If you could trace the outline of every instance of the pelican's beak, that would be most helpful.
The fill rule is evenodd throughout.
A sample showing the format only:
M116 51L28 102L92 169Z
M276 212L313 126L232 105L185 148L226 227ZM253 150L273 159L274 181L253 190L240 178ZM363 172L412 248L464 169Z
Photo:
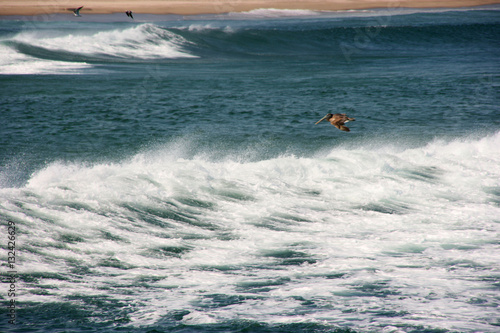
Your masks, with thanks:
M324 117L314 124L318 124L322 121L325 120L328 116L329 115L325 115Z

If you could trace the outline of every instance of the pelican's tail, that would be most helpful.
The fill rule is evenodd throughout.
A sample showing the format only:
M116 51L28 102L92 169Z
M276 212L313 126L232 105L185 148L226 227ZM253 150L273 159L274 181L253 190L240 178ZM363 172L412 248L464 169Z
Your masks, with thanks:
M321 119L314 124L318 124L324 120L328 117L328 114L326 115Z

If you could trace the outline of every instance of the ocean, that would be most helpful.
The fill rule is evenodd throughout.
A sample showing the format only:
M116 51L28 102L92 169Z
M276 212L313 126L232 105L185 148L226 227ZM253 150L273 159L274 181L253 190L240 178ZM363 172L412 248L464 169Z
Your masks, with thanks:
M5 332L424 332L499 332L500 318L500 5L465 9L385 9L331 12L268 9L217 15L181 16L135 15L133 21L124 14L3 18L0 22L0 257L2 273L0 331ZM340 131L326 121L315 125L326 113L344 113L357 119L346 124L351 132Z

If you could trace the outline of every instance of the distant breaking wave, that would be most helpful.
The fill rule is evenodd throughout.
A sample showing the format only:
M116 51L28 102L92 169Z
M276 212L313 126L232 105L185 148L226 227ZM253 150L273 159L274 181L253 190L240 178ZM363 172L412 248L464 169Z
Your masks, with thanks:
M182 48L184 44L188 43L184 38L172 32L152 24L145 24L123 30L102 31L89 35L82 35L72 34L55 37L48 37L40 36L38 32L28 32L19 34L14 40L19 45L24 45L43 50L76 55L80 55L99 59L108 57L121 58L153 59L170 58L183 58L196 57L183 51Z
M62 74L78 74L83 70L87 71L93 66L84 62L77 63L61 61L53 61L39 58L25 54L13 48L0 44L0 74L55 74L53 73Z
M0 51L3 56L0 62L2 66L0 73L5 74L16 74L21 70L19 66L22 61L23 74L34 74L52 70L58 72L60 68L65 67L69 70L90 66L85 62L142 61L185 58L197 58L182 48L191 43L178 34L153 24L148 23L125 29L119 29L107 31L96 31L83 33L75 32L67 34L51 31L26 31L20 33L10 40L3 42Z
M146 23L132 26L113 23L103 29L83 22L81 26L69 26L70 29L55 29L25 30L6 40L0 41L0 74L60 74L86 72L102 63L153 63L174 61L180 59L186 60L207 59L244 59L256 57L326 57L339 63L346 63L346 57L357 56L368 56L367 50L374 52L394 49L394 56L398 56L398 49L417 54L425 54L428 48L426 43L448 45L456 49L467 49L467 39L487 40L498 34L499 27L497 23L486 20L482 23L458 24L451 20L432 26L419 26L418 20L413 27L398 17L389 17L374 19L369 26L355 18L340 20L315 18L313 23L307 20L296 19L296 24L284 27L278 24L271 27L266 20L243 26L238 21L239 17L234 17L234 21L207 22L171 23ZM304 17L308 16L321 17L320 12L268 9L247 12L234 15L276 18L290 16ZM488 34L484 35L486 25Z
M229 13L229 17L242 18L270 18L289 17L312 16L317 16L321 14L321 12L312 10L290 9L286 9L264 8L259 8L261 9L256 9L244 12L233 12Z

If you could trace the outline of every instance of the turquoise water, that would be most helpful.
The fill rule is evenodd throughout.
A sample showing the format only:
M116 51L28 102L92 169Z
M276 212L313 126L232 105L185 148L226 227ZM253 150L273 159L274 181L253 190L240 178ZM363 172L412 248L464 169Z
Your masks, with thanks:
M1 256L2 270L8 271L7 223L16 224L16 297L7 296L8 284L4 282L3 304L16 300L16 327L0 319L0 330L35 332L349 332L495 332L500 324L498 313L500 182L500 61L500 18L498 6L476 9L442 10L383 9L370 11L328 12L260 10L247 13L191 17L135 15L136 21L127 20L125 15L4 19L0 23L0 218L4 224ZM327 123L313 124L327 113L345 113L357 119L346 134Z

